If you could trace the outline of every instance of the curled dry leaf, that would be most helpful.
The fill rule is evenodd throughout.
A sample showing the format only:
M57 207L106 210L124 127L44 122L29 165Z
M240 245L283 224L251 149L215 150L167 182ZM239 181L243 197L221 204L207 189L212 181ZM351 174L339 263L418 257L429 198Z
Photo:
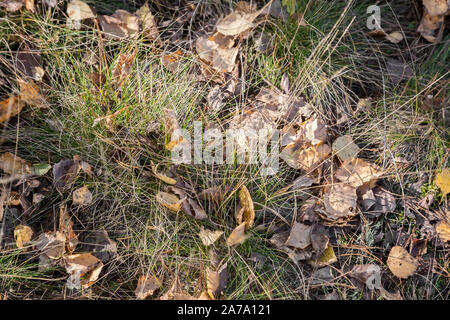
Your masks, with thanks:
M210 201L219 202L221 201L223 197L222 188L218 186L217 186L202 190L198 195L198 198L201 200L206 200Z
M319 168L324 160L328 157L331 152L331 148L326 144L322 144L305 148L300 148L296 149L296 143L291 143L282 150L280 157L291 167L295 169L300 169L305 171L309 173L314 170Z
M363 264L361 265L357 265L353 266L353 267L349 273L349 276L357 280L368 287L369 290L375 288L375 284L378 278L381 280L381 270L380 266L373 264Z
M87 19L95 18L95 15L90 6L84 2L79 0L71 0L67 6L67 27L73 29L77 30L81 28L81 21Z
M449 192L450 194L450 168L447 168L445 169L436 175L435 183L441 190L444 198Z
M110 239L106 230L95 230L85 233L83 240L83 250L91 253L98 258L104 263L108 262L115 257L117 257L117 243L111 239Z
M450 224L442 220L443 221L438 222L438 223L436 226L436 231L440 239L444 242L449 242L450 240Z
M78 166L75 161L71 159L62 160L57 163L53 166L53 185L58 189L63 189L66 185L70 185L74 180L78 172Z
M352 158L356 158L357 154L359 153L360 149L353 141L353 139L349 136L341 136L334 141L332 145L332 149L335 154L339 157L341 161L344 161Z
M374 164L365 161L361 159L353 158L345 161L340 168L336 171L335 176L339 181L346 183L356 188L368 183L373 186L376 181L382 174L382 172L379 167Z
M207 217L206 213L194 199L190 198L184 190L180 188L173 186L171 186L167 188L179 197L181 202L181 208L185 214L186 214L199 220L206 219Z
M208 246L214 243L222 236L223 232L223 231L220 230L214 231L208 229L204 229L202 225L199 234L199 236L202 242L205 246Z
M242 221L238 221L238 225L239 224L243 221L246 225L246 230L250 229L253 225L254 224L255 214L253 201L249 192L246 186L242 186L239 192L240 207L244 209L242 217Z
M29 226L23 225L18 225L14 230L14 236L16 243L16 244L19 249L24 247L24 246L30 242L33 235L33 231L32 230Z
M314 118L316 119L309 120L305 123L302 125L304 129L304 132L306 140L313 145L317 145L322 143L326 141L327 139L327 131L326 124L318 118Z
M450 3L446 0L423 0L424 10L422 19L420 24L417 30L427 41L432 42L436 41L435 31L441 27L442 23L444 23L444 17L450 13Z
M226 263L217 271L213 271L212 269L208 268L206 269L207 287L207 291L209 296L213 299L214 299L220 295L225 288L227 284L228 276L227 263Z
M159 174L157 170L159 165L159 164L155 166L155 165L152 164L151 168L153 173L157 178L170 185L174 185L178 182L176 180L165 175L160 173Z
M100 273L103 267L103 263L97 258L90 253L79 253L81 254L76 254L65 256L63 260L66 270L69 275L69 277L66 284L68 288L73 289L87 288L93 284L97 280Z
M29 174L31 171L30 165L28 162L21 158L9 152L6 152L0 155L0 169L4 171L4 172L12 175L16 175Z
M229 236L227 240L227 245L232 246L238 245L243 243L248 237L249 239L249 235L245 234L246 226L246 222L243 222L235 228Z
M93 197L87 186L83 186L83 187L76 189L73 193L73 204L81 206L86 206L92 203Z
M413 257L402 247L398 246L394 246L391 250L388 257L387 262L388 267L395 276L399 278L405 279L414 274L418 266L417 260Z
M113 66L112 73L112 77L111 81L116 89L120 88L125 81L128 77L130 73L132 64L137 53L137 47L133 52L129 54L125 53L119 55L115 62Z
M240 34L248 30L254 26L253 21L262 13L265 8L257 11L250 10L250 6L240 6L236 7L236 10L224 18L218 23L216 27L219 32L224 35L231 36L235 36ZM242 8L247 8L243 11L238 11L244 9Z
M143 300L150 296L154 294L155 290L157 290L161 285L161 283L157 277L148 275L141 275L138 280L138 283L135 291L136 297L137 299L142 300Z
M188 294L183 291L181 282L180 281L178 276L176 276L170 289L163 295L158 299L161 300L196 300L195 298Z
M386 39L390 41L392 43L396 44L402 41L403 39L403 34L401 32L397 31L391 33L386 35Z
M68 213L67 214L67 209L65 206L61 206L60 208L59 223L59 232L63 234L65 238L66 248L68 252L72 254L76 247L78 243L78 238L73 229L73 223Z
M160 204L172 211L177 212L181 209L181 203L186 199L181 199L176 196L176 195L165 192L159 192L156 196L156 201Z

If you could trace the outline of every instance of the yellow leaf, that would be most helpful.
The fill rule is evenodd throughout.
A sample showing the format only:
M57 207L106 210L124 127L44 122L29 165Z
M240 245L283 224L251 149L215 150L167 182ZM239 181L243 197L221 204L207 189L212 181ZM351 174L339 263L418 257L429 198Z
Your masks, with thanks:
M28 243L29 243L33 235L33 232L31 228L27 226L23 225L19 225L15 228L14 233L14 237L16 241L16 244L18 248L22 248Z
M316 267L320 267L332 264L333 263L337 262L337 258L331 245L328 245L328 246L322 254L317 260L310 260L309 263L314 266Z
M253 201L249 192L246 186L242 186L241 190L240 188L239 194L240 206L244 209L243 216L242 218L246 225L245 229L247 230L251 228L254 224L255 214Z
M245 235L246 226L246 222L244 222L238 226L234 229L230 235L227 240L227 244L230 246L241 244L250 236L246 234Z
M440 239L445 242L449 242L450 240L450 224L449 224L444 221L440 221L436 226L436 231Z
M436 175L436 181L435 179L436 184L441 190L443 194L443 198L444 197L449 193L450 193L450 168L446 168L441 172Z
M177 212L180 210L182 201L185 199L181 200L180 200L176 195L164 192L159 192L156 196L156 201L160 204L172 211Z

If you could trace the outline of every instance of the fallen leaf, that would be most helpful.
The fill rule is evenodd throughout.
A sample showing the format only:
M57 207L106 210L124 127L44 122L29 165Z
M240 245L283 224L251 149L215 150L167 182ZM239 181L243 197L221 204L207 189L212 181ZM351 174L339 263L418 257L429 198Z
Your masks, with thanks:
M182 50L178 49L178 50L172 53L165 55L164 54L161 58L161 62L165 68L172 72L178 72L182 65L181 60L183 56Z
M152 164L151 168L153 173L157 178L170 185L174 185L178 182L176 180L167 176L163 174L158 173L157 169L158 169L159 164L155 166L155 165Z
M185 200L183 199L179 199L176 195L165 192L159 192L156 196L156 201L160 204L172 211L177 212L181 209L181 203Z
M220 295L225 288L226 287L228 278L227 263L226 263L217 271L213 271L212 269L208 268L206 269L207 287L207 291L210 297L213 299Z
M96 230L85 233L83 240L84 245L83 250L90 252L104 263L108 262L117 256L117 243L109 238L108 234L106 230Z
M73 229L73 223L68 213L67 214L67 209L64 205L60 207L59 222L59 232L64 235L67 251L71 254L73 253L78 243L78 238Z
M20 113L24 106L26 105L24 101L17 96L13 96L0 102L0 123L6 121Z
M344 161L342 165L335 173L335 177L340 181L348 184L356 188L368 183L372 186L376 181L382 174L382 172L379 167L374 164L365 161L361 159L351 158Z
M246 230L250 229L253 225L254 224L255 214L253 201L249 192L246 186L242 186L239 192L240 207L244 209L242 218L243 220L242 221L238 221L238 225L245 221L246 226Z
M83 186L83 187L76 189L73 193L73 204L81 206L85 206L91 204L93 199L92 193L89 190L87 186Z
M450 224L442 220L443 221L438 222L438 224L436 226L436 231L440 239L444 242L449 242L450 240Z
M117 9L114 14L110 16L106 15L102 15L99 19L101 27L107 36L114 39L133 38L137 38L139 31L139 20L136 15L132 14L125 10Z
M386 39L390 41L392 43L396 44L402 41L403 39L403 34L400 32L396 31L386 35Z
M18 52L15 57L14 64L13 62L15 68L22 76L30 78L34 80L38 81L42 80L43 76L44 76L45 72L42 68L42 61L41 56L39 52L28 47L26 47L26 50Z
M334 252L333 247L329 244L328 246L322 254L317 260L309 260L309 263L315 267L321 267L332 264L336 262L337 262L337 258Z
M349 273L349 276L359 281L363 284L367 286L367 288L371 290L376 288L379 280L381 285L381 270L380 266L373 264L363 264L354 266Z
M306 140L312 144L313 145L317 145L326 142L328 136L327 134L327 130L326 125L324 122L317 118L316 118L312 120L309 120L301 126L305 127L304 128L305 136Z
M0 7L2 7L6 9L6 11L10 12L14 12L19 10L23 7L24 3L24 1L22 0L2 0L0 3Z
M355 210L356 206L357 197L355 188L349 185L345 184L335 184L328 188L328 191L324 194L323 199L325 210L325 219L332 221L338 221L348 219L352 217L356 214Z
M310 173L320 167L325 159L328 157L331 152L331 148L326 144L322 144L305 148L300 148L296 149L296 143L291 143L284 148L281 153L280 156L289 166L295 169L300 169Z
M202 242L205 246L208 246L214 243L222 236L223 232L223 231L218 230L216 231L212 231L208 229L204 229L202 225L199 234L199 236Z
M119 55L115 62L113 66L112 73L112 77L111 81L116 89L120 88L128 77L130 73L132 64L135 57L137 53L137 47L132 53L128 54L124 53Z
M63 233L57 231L55 232L49 232L41 234L37 239L35 243L36 248L44 254L51 259L58 259L62 257L65 252L65 237Z
M181 204L181 208L185 214L186 214L196 219L200 220L208 218L206 213L195 200L190 197L183 189L173 186L169 186L168 190L177 195L180 200Z
M235 228L229 236L227 240L227 245L232 246L238 245L243 243L248 237L249 239L249 235L245 234L246 226L246 222L243 222Z
M138 280L138 283L135 292L137 299L142 300L143 300L150 296L154 294L155 290L157 290L161 285L161 281L160 283L159 279L154 276L146 275L141 275Z
M332 149L335 154L339 157L341 161L344 161L352 158L356 158L357 154L359 153L360 149L353 141L353 139L349 136L341 136L334 141L332 145Z
M248 14L240 11L235 11L230 14L220 21L216 27L219 32L224 35L231 36L238 35L246 31L254 26L253 22L259 14L259 12L253 13Z
M145 37L151 40L154 40L159 38L159 33L154 17L150 11L148 4L149 3L145 3L140 9L136 11L136 14L141 25Z
M182 285L180 281L178 276L175 276L175 279L171 287L164 295L159 298L159 300L196 300L195 298L188 294L184 292L183 293Z
M440 28L444 21L445 16L449 13L450 8L450 4L445 0L423 0L424 10L422 19L420 24L417 30L427 41L432 42L436 41L435 31Z
M418 266L417 260L413 257L402 247L398 246L394 246L391 250L388 257L387 262L388 267L395 276L399 278L405 279L414 274Z
M415 258L421 257L422 256L426 253L427 249L427 240L426 238L422 239L417 239L413 238L411 241L410 248L410 254Z
M81 21L87 19L95 18L95 15L90 6L84 2L79 0L71 0L67 5L67 27L72 29L79 30L81 27Z
M57 163L53 166L53 184L57 189L61 189L65 187L72 184L79 170L77 163L71 159L62 160Z
M447 168L445 169L436 175L435 183L441 190L444 198L449 192L450 194L450 168Z
M223 196L222 188L218 186L217 186L202 190L198 195L198 197L200 200L204 200L213 201L218 203L222 200Z
M387 60L387 74L391 79L394 84L397 84L404 80L407 80L411 78L414 74L413 70L405 63L396 59L390 58L388 59Z
M295 222L294 223L290 231L290 233L285 245L301 249L305 249L309 246L311 245L311 236L312 226L309 226L301 223Z
M6 173L13 175L19 175L28 174L31 172L30 165L27 161L9 152L6 152L0 155L0 169L2 170Z
M103 267L103 263L97 258L90 253L79 253L81 254L76 254L65 256L63 260L66 270L69 275L66 286L70 289L74 289L87 288L93 284L98 278L100 273Z
M35 5L34 0L24 0L24 4L26 9L27 10L31 12L34 12L35 10Z
M32 164L31 168L30 169L30 173L31 175L42 176L46 174L52 167L50 164L46 163L38 163L36 164Z
M19 249L24 247L24 246L30 242L33 235L33 231L32 230L29 226L23 225L18 225L14 230L14 236L16 243L16 244Z

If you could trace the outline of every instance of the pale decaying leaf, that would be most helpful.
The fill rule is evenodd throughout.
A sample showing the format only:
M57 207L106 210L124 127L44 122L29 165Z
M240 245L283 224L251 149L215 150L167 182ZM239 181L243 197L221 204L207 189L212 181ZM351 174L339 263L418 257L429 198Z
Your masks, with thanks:
M360 265L356 265L350 270L349 275L351 277L359 281L370 289L373 289L374 282L378 280L376 279L381 279L381 267L375 264L362 264Z
M77 30L81 28L81 22L82 20L95 18L95 15L89 5L84 2L80 0L71 0L67 6L67 27Z
M156 201L160 204L172 211L177 212L181 209L181 204L184 200L177 197L176 195L165 192L159 192L156 196Z
M145 3L140 9L136 11L136 14L138 18L145 36L146 37L151 40L154 40L159 38L159 33L154 17L150 11L149 6L148 8L148 3Z
M116 89L120 88L125 81L128 77L130 73L132 64L137 53L137 47L133 52L120 54L114 63L112 71L112 76L111 81Z
M174 52L164 55L161 56L161 62L169 71L173 72L177 72L181 68L183 55L182 51L178 49Z
M417 30L427 41L431 42L435 42L437 36L435 33L441 26L444 22L445 16L450 13L450 3L446 0L423 0L424 10L422 19L420 24Z
M356 204L357 198L356 189L350 185L344 184L335 184L328 188L323 197L325 212L319 212L323 218L329 221L334 222L339 222L344 221L352 217L356 214Z
M331 152L331 148L326 144L321 144L319 145L296 149L296 143L291 143L284 148L281 153L280 156L289 166L295 169L300 169L310 173L314 170L319 168L322 164L324 160L328 157Z
M14 12L19 10L23 7L24 3L24 1L22 0L2 0L0 3L0 7L4 8L9 12Z
M356 188L361 186L367 183L373 185L376 181L382 174L382 172L380 168L374 164L365 161L361 159L352 158L346 160L338 170L336 171L335 176L339 181L346 183Z
M242 220L238 220L238 224L245 222L246 226L246 230L250 229L253 225L254 224L255 214L253 201L249 192L246 186L242 186L239 192L239 199L241 208L243 208Z
M250 236L245 233L246 227L246 222L243 222L235 228L229 236L227 240L227 245L232 246L238 245L243 243Z
M177 195L181 202L181 208L184 213L196 219L201 220L208 218L206 213L196 200L192 199L183 189L173 186L169 186L168 190Z
M143 300L152 295L153 295L156 290L161 286L161 282L160 281L157 277L150 275L141 275L138 280L138 283L135 292L136 298L140 300Z
M442 220L443 221L438 222L438 223L436 226L436 231L440 239L444 242L449 242L450 240L450 224Z
M132 38L137 38L139 31L139 20L136 15L132 14L125 10L117 9L114 14L110 16L106 15L103 15L99 17L100 24L103 30L108 37L115 39Z
M72 289L76 289L87 288L93 284L98 278L100 274L103 267L103 263L97 258L90 253L80 253L78 254L68 255L63 258L63 263L69 276L66 284L67 288Z
M42 233L37 239L35 243L36 248L44 255L50 259L58 259L62 257L65 252L65 244L66 238L62 232L57 231L53 232Z
M73 204L81 206L86 206L92 203L93 197L87 186L84 186L73 191Z
M450 194L450 168L447 168L445 169L436 175L435 183L441 190L444 198L449 192Z
M208 246L214 243L222 236L223 232L224 231L219 230L213 231L208 229L204 229L202 225L199 234L199 236L202 242L205 246Z
M198 195L198 198L201 200L206 200L210 201L219 202L221 201L223 197L223 193L222 188L218 186L214 186L207 189L202 190Z
M413 257L402 247L398 246L394 246L391 250L388 257L387 262L388 267L395 276L399 278L405 279L414 274L417 269L418 265L417 260Z
M163 295L158 299L161 300L197 300L196 298L183 291L181 282L180 281L178 276L175 276L175 279L170 289Z
M235 67L235 62L238 52L239 47L231 47L235 44L231 37L225 36L219 33L216 33L209 37L201 37L196 40L196 50L202 60L207 63L211 65L216 71L221 72L232 72Z
M4 171L4 172L12 175L16 175L29 174L31 171L31 164L25 160L9 152L6 152L0 155L0 169Z
M311 236L312 226L309 226L301 223L295 222L294 222L287 240L284 245L290 246L295 248L304 249L311 245Z
M341 136L334 141L332 145L332 149L334 153L338 156L341 161L344 161L352 158L356 158L357 154L359 153L360 149L353 141L353 139L349 136Z
M210 298L214 299L220 295L225 288L227 284L228 276L227 263L226 263L218 269L220 270L215 271L209 268L206 269L207 288L207 292Z
M178 182L176 180L172 178L167 176L167 175L159 173L158 170L158 166L160 165L153 165L153 163L151 167L153 173L157 178L170 185L174 185Z
M313 145L317 145L327 141L327 130L326 125L324 122L317 118L309 120L304 124L303 123L305 137L307 141Z
M67 211L67 210L66 206L61 206L60 208L59 221L59 232L63 234L65 238L65 240L66 248L69 253L73 253L78 243L78 238L73 229L73 223Z
M14 230L14 236L16 243L16 244L19 249L22 248L30 242L33 235L33 231L32 230L29 226L23 225L18 225Z

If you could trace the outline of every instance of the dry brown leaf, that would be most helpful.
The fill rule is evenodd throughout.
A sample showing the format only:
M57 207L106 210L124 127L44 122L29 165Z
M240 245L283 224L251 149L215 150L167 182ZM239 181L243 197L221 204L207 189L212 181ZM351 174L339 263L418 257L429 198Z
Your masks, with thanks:
M165 55L164 54L161 58L161 62L165 68L166 67L169 71L173 72L176 72L181 68L182 64L182 60L183 54L182 52L179 48L178 50L172 53Z
M30 242L33 235L33 231L32 230L29 226L23 225L18 225L14 230L14 236L16 243L16 244L19 249L24 247L24 246Z
M388 267L395 276L399 278L405 279L414 274L418 266L417 260L413 257L402 247L398 246L394 246L391 250L388 257L387 262Z
M199 234L199 236L202 242L205 246L208 246L214 243L222 236L223 232L224 231L219 230L215 231L212 231L208 229L204 229L202 225Z
M226 263L217 271L213 271L212 269L208 268L206 269L207 287L207 291L209 296L213 299L214 299L220 295L225 288L226 287L228 278L227 263Z
M403 34L401 32L397 31L391 33L386 35L386 39L390 41L392 43L396 44L402 41L403 39Z
M65 256L63 260L65 265L66 271L69 275L67 282L67 287L73 289L87 288L93 284L97 280L100 273L103 267L103 263L97 258L90 253L79 253L81 254L76 254Z
M78 173L79 169L77 162L71 159L65 159L67 160L62 160L57 163L53 166L53 184L57 189L61 189L72 184L75 178Z
M34 0L24 0L24 4L26 9L29 11L34 12L35 10L35 5Z
M450 224L442 220L443 221L438 222L438 224L436 226L436 231L440 239L444 242L449 242L450 240Z
M216 27L219 32L224 35L231 36L235 36L240 34L248 30L254 26L253 22L258 16L261 12L261 10L257 11L248 13L241 11L234 11L224 18L218 23Z
M29 163L25 160L9 152L6 152L0 155L0 169L4 171L6 173L13 175L18 175L29 174L31 171L31 164Z
M202 190L198 195L198 198L201 200L205 200L217 202L217 203L221 201L223 197L222 187L217 186L206 189Z
M30 78L34 80L38 81L42 80L43 76L44 76L45 72L42 68L42 60L39 51L33 49L26 45L25 50L18 52L17 53L13 62L15 68L22 76Z
M332 147L334 153L339 157L341 161L344 161L352 158L356 158L357 154L359 153L360 149L353 141L352 137L345 135L347 136L342 136L338 138L333 142Z
M159 192L156 196L156 201L160 204L172 211L177 212L181 209L181 203L186 199L181 199L176 196L176 195L165 192Z
M148 3L145 3L140 9L136 11L136 14L138 18L142 28L145 37L151 40L154 40L159 38L159 33L154 17L150 11L149 6L148 8Z
M89 190L87 186L83 186L83 187L76 189L73 193L73 204L81 206L85 206L91 204L93 199L92 193Z
M309 226L301 223L295 222L294 223L290 231L289 237L288 237L286 242L285 245L301 249L305 249L309 246L311 245L311 236L312 226Z
M441 190L444 198L449 192L450 194L450 168L447 168L445 169L436 175L435 183Z
M353 158L345 161L340 168L336 170L335 177L340 181L348 184L356 188L368 183L373 186L376 181L382 174L382 172L379 167L374 164L365 161L361 159Z
M450 10L450 3L446 0L423 0L424 10L422 19L420 24L417 30L427 41L432 42L436 41L435 31L440 28L444 21L445 15L449 14Z
M57 231L55 232L49 232L41 234L38 238L35 243L36 248L44 254L51 259L59 259L64 255L65 251L65 237L63 233Z
M113 66L112 73L112 77L111 81L116 89L120 88L125 81L128 77L130 73L132 64L137 53L137 47L132 53L128 54L120 54Z
M73 229L73 223L68 213L67 214L67 210L66 206L61 206L60 208L59 223L59 232L63 234L65 238L66 246L67 251L71 254L73 253L78 243L78 238Z
M349 273L349 276L359 281L363 284L368 286L368 289L373 289L375 285L374 281L377 281L377 279L381 279L381 267L375 264L360 264L362 265L357 265L353 266L353 267Z
M20 113L20 112L23 108L25 106L25 102L17 96L13 96L0 102L0 123L6 121Z
M356 189L350 185L342 184L335 184L328 188L327 192L323 195L323 202L325 207L326 215L326 219L334 221L351 218L356 214L355 210L357 198Z
M154 294L155 290L157 290L161 285L161 283L157 277L148 275L141 275L138 280L138 283L135 292L137 299L142 300L143 300L150 296Z
M227 240L227 245L232 246L238 245L243 243L248 237L249 239L249 235L245 234L246 226L246 222L243 222L235 228L229 236Z
M324 160L328 157L331 152L331 148L326 144L322 144L305 148L300 148L296 149L296 143L291 143L282 150L280 157L291 167L295 169L300 169L310 173L314 170L319 168Z
M95 15L90 6L84 2L79 0L71 0L67 5L67 27L73 29L77 30L81 28L81 21L87 19L95 18Z
M6 9L6 11L10 12L14 12L19 10L23 7L24 3L24 1L22 0L2 0L0 3L0 7L2 7Z
M104 15L100 16L99 20L102 28L106 35L111 38L115 39L132 38L137 38L139 31L139 20L136 15L132 14L125 10L117 9L114 14L110 16Z
M250 229L253 225L254 224L255 214L253 201L249 192L246 186L242 186L239 192L240 207L244 209L242 219L243 223L244 221L246 224L246 230ZM240 225L241 221L238 221Z

